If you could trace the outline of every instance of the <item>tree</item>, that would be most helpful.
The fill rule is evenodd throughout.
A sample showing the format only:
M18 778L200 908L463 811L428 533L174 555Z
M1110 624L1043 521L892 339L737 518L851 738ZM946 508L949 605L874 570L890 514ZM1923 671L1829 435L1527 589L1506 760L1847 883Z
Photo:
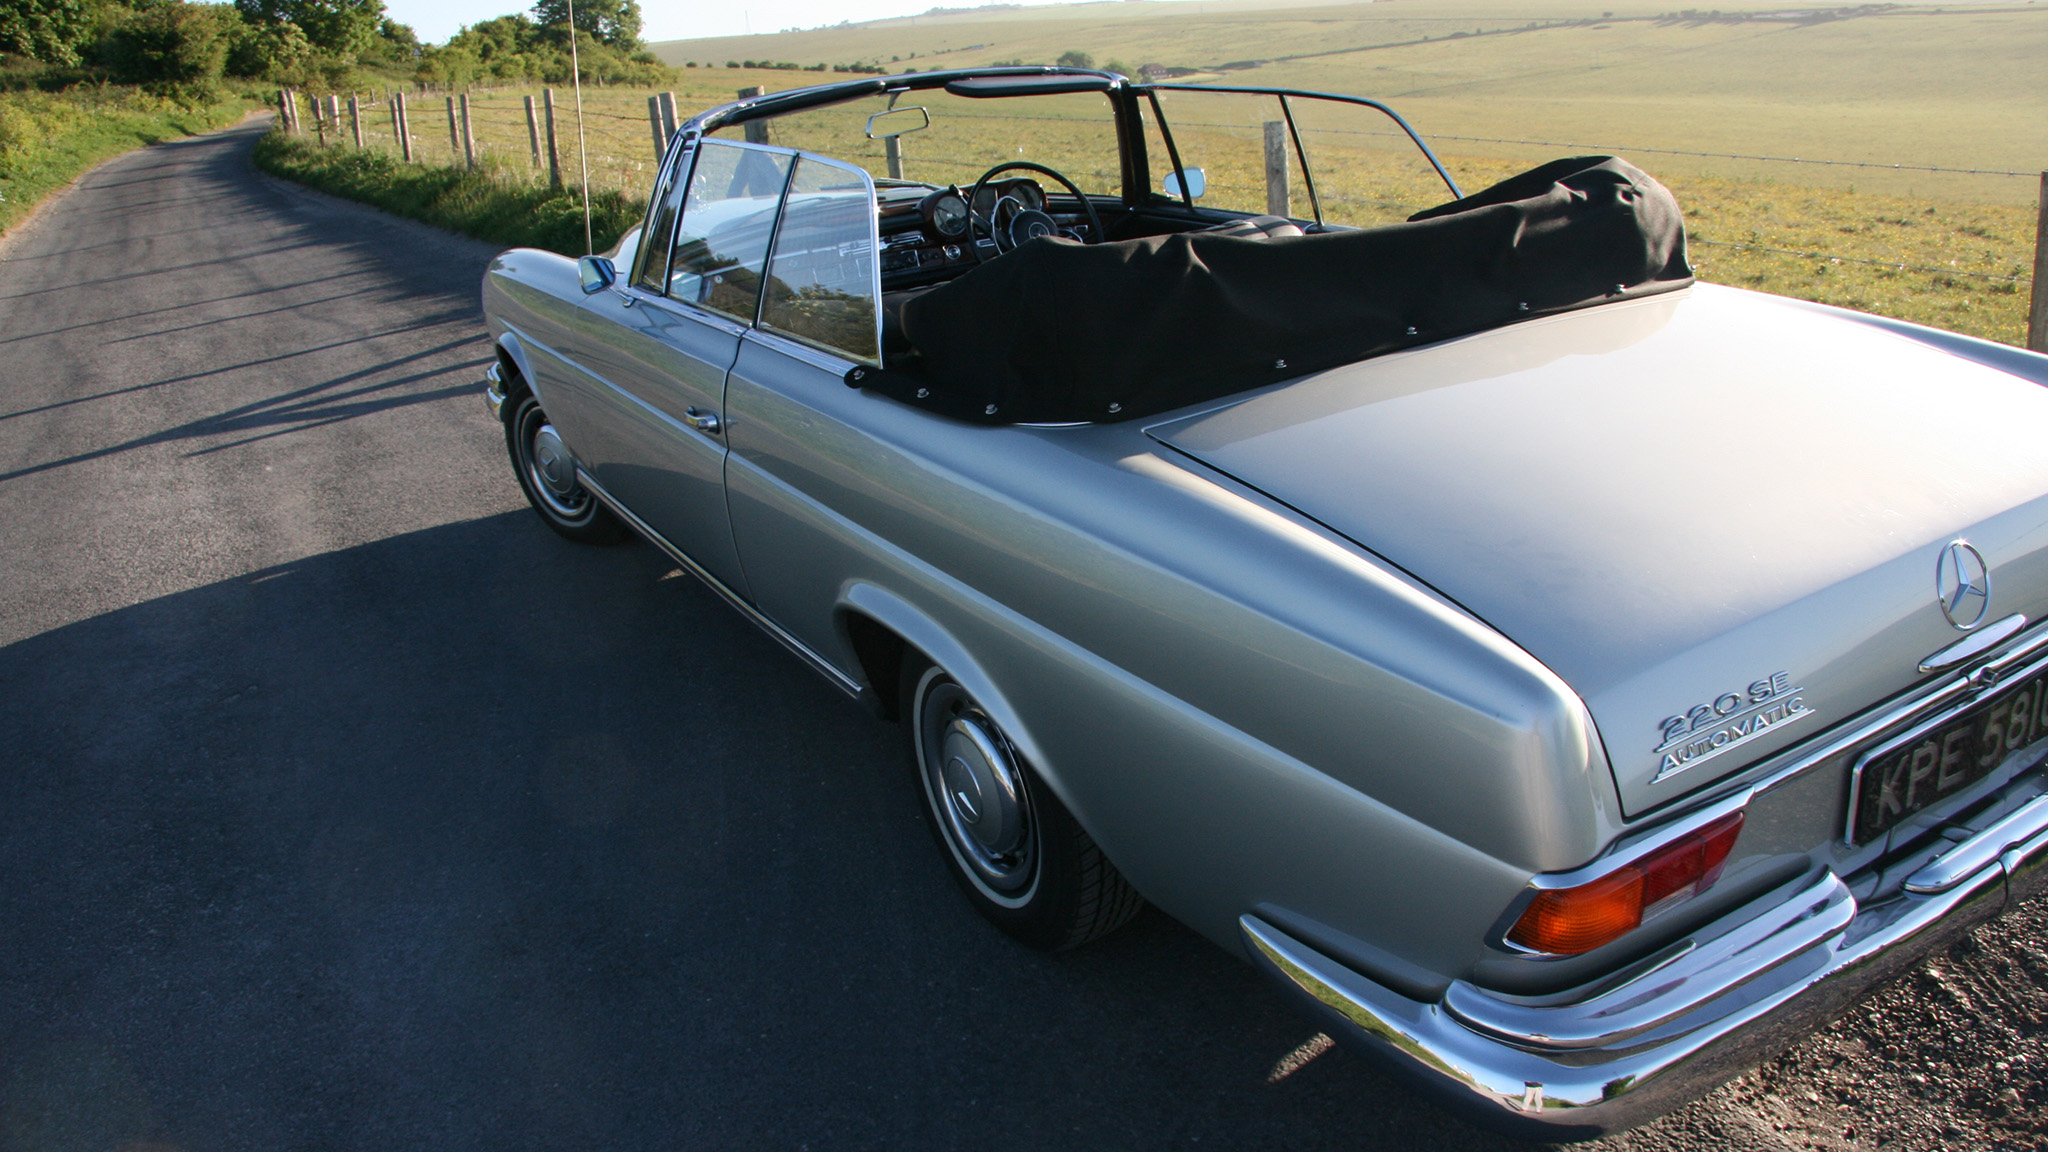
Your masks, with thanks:
M211 7L174 0L141 11L112 31L96 50L105 57L118 79L139 84L156 93L200 98L211 93L222 76L229 47L229 36L222 17Z
M641 12L638 0L578 0L575 4L575 21L577 29L608 45L630 52L640 47ZM559 29L568 24L568 0L539 0L531 10L535 23L550 29Z
M0 51L26 56L49 63L67 66L79 63L79 52L95 30L95 13L85 0L0 0Z
M312 61L314 48L302 30L289 21L275 24L243 25L237 29L227 55L226 71L229 75L264 78L294 83Z
M1056 61L1058 66L1086 69L1093 69L1095 66L1093 56L1083 51L1070 50L1061 54Z
M352 61L368 49L385 21L382 0L235 0L236 7L252 21L266 24L295 23L315 48Z

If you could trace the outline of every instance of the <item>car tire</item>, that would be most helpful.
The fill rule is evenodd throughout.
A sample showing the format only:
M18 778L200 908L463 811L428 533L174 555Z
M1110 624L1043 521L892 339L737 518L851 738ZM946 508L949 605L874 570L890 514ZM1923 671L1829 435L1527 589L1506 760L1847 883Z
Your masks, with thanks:
M1021 942L1050 952L1078 947L1116 930L1143 909L1144 901L1017 751L996 723L949 673L914 656L903 667L902 688L910 755L935 839L955 880L984 917Z
M507 400L504 421L508 452L520 486L537 514L559 535L579 543L602 545L622 542L631 535L625 525L578 482L570 455L533 394L523 389Z

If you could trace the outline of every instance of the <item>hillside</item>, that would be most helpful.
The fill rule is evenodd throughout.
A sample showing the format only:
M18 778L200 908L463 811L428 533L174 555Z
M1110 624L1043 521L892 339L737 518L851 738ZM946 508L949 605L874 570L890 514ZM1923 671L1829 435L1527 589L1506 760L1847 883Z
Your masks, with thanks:
M1516 146L1459 137L1529 139L1625 149L1672 149L2039 172L2048 157L2048 3L1789 10L1761 5L1685 13L1617 0L1547 0L1539 6L1487 0L1406 0L1320 5L1252 0L1183 3L1119 2L974 10L776 34L659 43L652 49L671 64L783 59L802 64L867 62L923 70L1010 61L1048 62L1067 50L1087 51L1098 61L1198 69L1199 82L1292 86L1357 93L1389 100L1451 154L1530 160L1560 154L1559 145ZM2034 200L2034 180L1824 168L1648 154L1638 158L1657 171L1774 178L1786 182L2017 204ZM794 87L830 75L766 73L771 87Z

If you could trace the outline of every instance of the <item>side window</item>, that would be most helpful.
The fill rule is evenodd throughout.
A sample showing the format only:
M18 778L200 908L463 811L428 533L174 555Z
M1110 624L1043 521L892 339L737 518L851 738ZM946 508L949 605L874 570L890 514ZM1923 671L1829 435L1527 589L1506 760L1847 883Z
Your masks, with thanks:
M1160 108L1184 167L1203 170L1205 187L1195 203L1200 207L1302 219L1314 219L1280 99L1268 94L1159 90ZM1151 164L1153 187L1158 190L1173 167L1164 154Z
M666 172L658 188L655 201L656 207L640 245L641 256L638 273L633 280L636 285L656 293L662 292L665 286L677 214L681 206L684 179L689 173L694 151L684 151Z
M670 266L667 294L673 298L728 314L747 324L754 320L762 273L792 155L707 139L701 142L683 203Z
M806 155L799 157L769 267L766 294L761 317L762 325L866 362L876 362L878 354L879 296L877 281L875 200L872 181L860 170Z

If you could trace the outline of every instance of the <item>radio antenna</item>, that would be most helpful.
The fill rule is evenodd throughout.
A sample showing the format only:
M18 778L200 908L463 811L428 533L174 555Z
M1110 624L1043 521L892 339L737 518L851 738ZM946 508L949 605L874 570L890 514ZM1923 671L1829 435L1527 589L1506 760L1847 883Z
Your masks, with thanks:
M580 64L577 48L577 36L573 0L566 0L571 43L572 65L572 77L576 106L578 137L578 148L586 242L586 254L594 254L589 190L587 144L585 134L580 82Z

